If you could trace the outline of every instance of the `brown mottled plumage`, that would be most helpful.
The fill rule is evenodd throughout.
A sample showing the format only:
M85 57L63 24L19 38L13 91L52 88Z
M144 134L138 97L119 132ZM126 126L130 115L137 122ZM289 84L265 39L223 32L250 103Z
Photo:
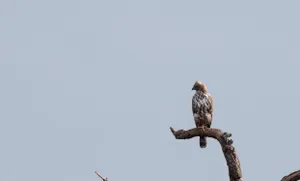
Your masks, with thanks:
M212 121L213 105L213 101L211 96L208 92L207 94L207 89L204 83L196 81L192 89L196 91L192 99L192 107L194 119L197 128L198 127L206 127L210 128ZM207 145L206 137L200 137L200 147L204 149Z

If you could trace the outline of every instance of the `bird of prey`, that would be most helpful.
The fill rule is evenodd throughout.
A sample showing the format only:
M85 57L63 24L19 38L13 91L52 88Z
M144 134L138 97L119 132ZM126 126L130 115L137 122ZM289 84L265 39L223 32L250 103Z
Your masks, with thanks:
M213 105L213 101L211 96L208 92L207 94L207 89L204 83L196 81L192 89L196 91L192 99L192 108L194 119L197 128L198 127L206 127L210 128L212 121ZM204 149L207 145L206 137L200 137L200 147Z

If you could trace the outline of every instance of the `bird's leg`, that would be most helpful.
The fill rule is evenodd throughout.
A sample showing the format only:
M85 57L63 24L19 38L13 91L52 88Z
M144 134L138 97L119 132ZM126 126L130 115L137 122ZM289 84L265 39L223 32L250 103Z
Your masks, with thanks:
M202 125L197 128L200 128L203 132L205 129L205 127L206 126Z
M200 123L197 121L195 121L196 128L199 128L200 127Z

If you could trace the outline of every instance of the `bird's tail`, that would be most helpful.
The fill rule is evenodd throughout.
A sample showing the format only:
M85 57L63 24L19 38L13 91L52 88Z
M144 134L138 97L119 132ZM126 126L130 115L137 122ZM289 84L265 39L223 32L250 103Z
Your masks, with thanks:
M201 135L200 140L200 146L201 148L205 148L207 146L207 142L206 137L202 137Z

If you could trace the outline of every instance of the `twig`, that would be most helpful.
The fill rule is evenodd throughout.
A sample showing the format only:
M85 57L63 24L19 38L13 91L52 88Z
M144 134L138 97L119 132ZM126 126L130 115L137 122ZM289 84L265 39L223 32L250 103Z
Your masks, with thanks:
M99 177L104 181L108 181L108 178L107 177L103 177L96 171L95 170L95 174Z

